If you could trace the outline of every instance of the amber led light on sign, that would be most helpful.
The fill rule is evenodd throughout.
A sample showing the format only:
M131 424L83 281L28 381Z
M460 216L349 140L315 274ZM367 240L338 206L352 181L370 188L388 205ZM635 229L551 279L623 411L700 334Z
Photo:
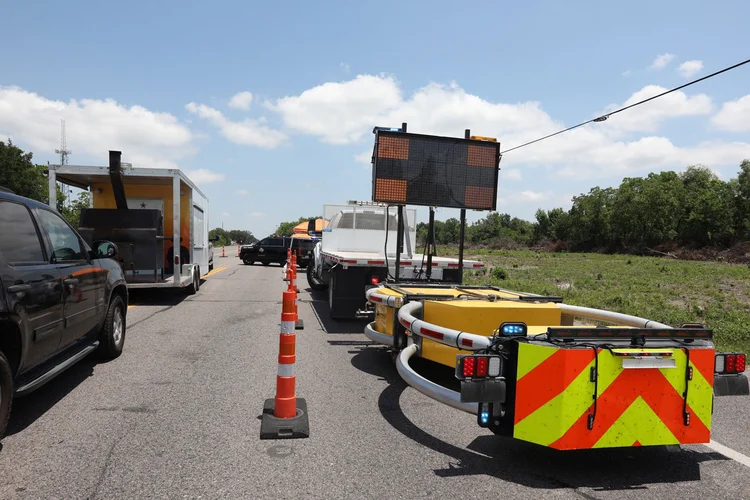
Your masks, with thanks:
M393 201L406 201L407 182L403 180L387 179L377 179L376 186L376 196L378 200Z

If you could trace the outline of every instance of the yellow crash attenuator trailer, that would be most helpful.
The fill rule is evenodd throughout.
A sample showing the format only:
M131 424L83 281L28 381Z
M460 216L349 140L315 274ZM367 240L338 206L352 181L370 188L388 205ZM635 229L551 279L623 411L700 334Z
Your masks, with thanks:
M716 354L710 330L696 324L675 328L642 318L564 304L560 297L546 297L487 286L382 284L367 291L368 302L375 307L375 320L364 329L370 339L394 348L399 352L397 363L400 375L413 387L446 404L477 415L478 424L498 434L561 450L706 443L710 441L715 379L745 376L737 373L715 373ZM407 362L414 355L453 369L461 384L461 393L439 386L416 373Z

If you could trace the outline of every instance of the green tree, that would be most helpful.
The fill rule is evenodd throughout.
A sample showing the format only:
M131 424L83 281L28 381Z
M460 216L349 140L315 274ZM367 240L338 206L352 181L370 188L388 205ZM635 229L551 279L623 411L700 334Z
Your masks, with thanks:
M730 243L734 235L736 204L731 185L720 180L708 167L698 165L690 167L680 175L685 191L683 206L686 214L680 226L680 238L683 244L706 245L718 244L723 245Z
M209 240L213 241L215 246L219 247L229 245L231 242L231 237L229 236L229 232L221 228L216 228L209 231Z
M251 243L257 241L257 238L254 237L250 231L242 230L230 230L228 234L231 239L239 244L246 244Z
M81 212L84 209L90 207L90 193L85 191L79 193L77 198L71 202L69 206L64 206L62 201L58 201L58 210L63 217L74 227L77 228L79 224ZM61 192L58 192L58 199L64 198Z
M734 185L735 191L735 202L736 218L735 226L737 230L737 236L741 239L750 239L750 160L745 160L741 163L739 174Z
M44 203L48 203L48 182L45 172L46 167L32 164L32 153L26 153L13 144L11 140L6 143L0 141L0 185L12 190L15 194L36 200Z

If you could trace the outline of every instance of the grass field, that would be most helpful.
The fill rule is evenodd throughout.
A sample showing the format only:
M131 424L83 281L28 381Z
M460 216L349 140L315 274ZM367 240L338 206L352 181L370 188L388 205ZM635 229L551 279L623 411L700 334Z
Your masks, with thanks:
M670 258L576 253L540 253L530 250L505 251L501 250L476 250L466 249L465 258L482 260L490 269L485 275L470 273L463 279L466 284L489 284L520 291L562 296L565 303L603 309L640 316L674 326L690 322L699 322L713 329L718 350L750 353L750 265L715 262L674 260ZM438 255L457 255L457 248L438 248Z

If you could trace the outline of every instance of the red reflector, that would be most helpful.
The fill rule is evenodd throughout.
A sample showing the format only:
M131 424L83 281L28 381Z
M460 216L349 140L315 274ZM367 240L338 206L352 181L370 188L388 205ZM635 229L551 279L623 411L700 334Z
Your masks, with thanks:
M727 354L725 360L725 372L730 373L735 373L736 371L736 367L737 355L735 354Z
M486 377L487 375L488 363L488 358L486 357L480 357L478 358L477 359L477 376L482 377Z
M368 264L373 265L384 265L385 263L385 261L377 260L368 260Z
M444 337L443 333L435 331L422 327L420 330L421 334L440 340L442 340Z
M471 357L463 357L463 377L470 377L474 376L475 364L475 358Z
M375 276L371 278L371 284L375 285L379 283L379 278L376 276Z
M745 371L746 367L746 355L744 354L738 354L736 358L736 372L738 373L742 373Z

